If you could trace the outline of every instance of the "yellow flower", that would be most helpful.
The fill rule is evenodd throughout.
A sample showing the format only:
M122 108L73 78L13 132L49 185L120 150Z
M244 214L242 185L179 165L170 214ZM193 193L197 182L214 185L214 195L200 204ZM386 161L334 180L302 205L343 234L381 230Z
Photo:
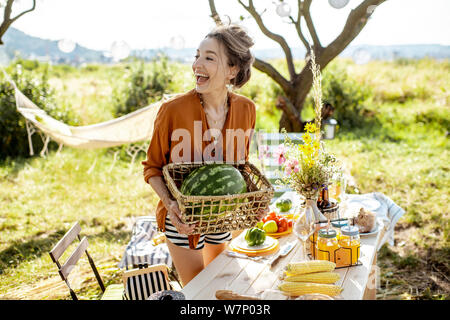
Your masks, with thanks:
M313 150L310 144L303 144L305 145L301 145L300 148L302 152L303 153L307 156L310 156L312 154Z
M313 144L313 148L316 150L318 150L320 147L320 143L317 141L316 140Z
M303 136L303 139L306 144L310 144L312 141L311 135L309 133L305 133Z
M307 123L305 126L305 130L310 133L311 133L315 132L317 128L316 127L314 123Z

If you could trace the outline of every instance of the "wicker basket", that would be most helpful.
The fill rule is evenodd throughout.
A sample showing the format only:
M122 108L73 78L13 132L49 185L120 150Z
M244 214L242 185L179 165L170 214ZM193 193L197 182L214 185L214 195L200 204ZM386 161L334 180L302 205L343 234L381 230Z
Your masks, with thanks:
M247 193L231 195L215 196L187 196L182 194L179 190L185 178L195 169L206 164L210 164L214 162L198 163L200 162L193 162L189 163L171 163L163 167L163 173L167 187L178 204L182 215L181 219L183 223L188 224L199 223L191 234L202 234L217 233L243 229L252 227L258 222L257 215L258 209L267 209L274 194L274 190L272 186L266 178L255 166L248 162L242 163L226 163L232 165L240 171L246 182L247 186ZM219 213L212 213L214 211Z

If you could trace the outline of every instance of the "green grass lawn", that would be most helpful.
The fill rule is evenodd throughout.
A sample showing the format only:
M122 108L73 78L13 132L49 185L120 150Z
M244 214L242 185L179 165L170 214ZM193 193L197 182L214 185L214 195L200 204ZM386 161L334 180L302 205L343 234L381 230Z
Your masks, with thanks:
M384 246L379 253L378 265L381 269L381 287L377 292L379 299L448 299L450 290L449 275L449 221L448 198L450 187L448 130L450 115L450 94L449 63L425 59L414 62L374 62L360 66L343 61L350 76L360 83L372 87L373 97L367 102L368 126L352 130L339 130L337 138L327 142L328 147L340 158L351 164L351 172L357 183L357 190L349 191L364 193L378 191L387 195L407 211L396 227L396 247ZM152 214L158 198L142 178L142 153L130 170L130 159L122 156L112 169L113 157L110 151L63 148L60 153L50 152L47 158L38 157L5 161L0 166L0 299L70 299L69 292L60 279L55 266L51 261L48 252L75 221L80 221L82 232L89 240L89 251L96 262L106 284L119 283L121 273L117 265L130 238L133 219L139 216ZM49 81L58 90L57 101L70 105L77 113L81 125L104 121L114 117L109 97L115 88L114 80L121 76L123 70L118 67L99 66L87 70L55 67ZM257 128L272 129L277 126L279 111L273 108L276 89L263 74L255 71L251 82L240 91L255 100L258 107ZM87 278L80 293L80 299L94 299L99 297L100 291L92 275L83 273L87 266L81 266L80 271ZM182 91L189 89L189 66L180 66L185 73L178 73L172 85Z

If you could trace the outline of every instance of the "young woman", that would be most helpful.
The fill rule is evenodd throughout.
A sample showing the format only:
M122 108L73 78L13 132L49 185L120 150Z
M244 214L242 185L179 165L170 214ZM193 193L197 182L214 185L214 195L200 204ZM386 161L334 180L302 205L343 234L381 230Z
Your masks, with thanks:
M248 160L249 148L256 118L255 105L250 99L232 92L228 87L241 88L250 78L252 65L254 58L249 49L253 45L253 41L241 27L234 25L218 27L209 33L199 45L192 68L196 81L195 88L162 104L155 121L153 134L147 154L147 160L142 162L144 166L144 180L149 183L160 198L156 211L156 216L159 229L165 232L169 250L181 281L184 286L219 254L225 249L227 241L231 240L230 232L192 236L186 235L193 230L194 226L181 223L181 213L176 201L171 199L170 194L164 182L162 170L163 166L169 163L211 160L225 161L241 161ZM261 211L260 218L266 213Z

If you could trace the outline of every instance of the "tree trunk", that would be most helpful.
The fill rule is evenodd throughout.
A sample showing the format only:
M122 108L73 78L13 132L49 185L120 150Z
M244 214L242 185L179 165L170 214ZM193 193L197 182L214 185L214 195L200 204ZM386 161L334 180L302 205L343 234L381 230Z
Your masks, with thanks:
M279 133L283 127L284 128L285 128L287 132L302 132L304 127L305 123L300 121L290 119L286 112L283 112L281 117L279 121ZM296 110L298 110L299 114L300 114L303 107L303 102L301 105L295 106Z
M281 108L283 112L282 116L279 122L279 130L284 127L289 132L299 132L303 131L304 126L306 123L300 116L307 97L312 87L313 82L313 78L310 67L311 63L310 62L309 55L305 56L306 64L302 71L296 77L292 85L296 90L294 91L292 96L287 97L298 115L298 118L289 117L289 110ZM320 70L322 70L330 63L332 59L328 59L327 57L323 58L323 49L316 49L315 52L317 64Z

